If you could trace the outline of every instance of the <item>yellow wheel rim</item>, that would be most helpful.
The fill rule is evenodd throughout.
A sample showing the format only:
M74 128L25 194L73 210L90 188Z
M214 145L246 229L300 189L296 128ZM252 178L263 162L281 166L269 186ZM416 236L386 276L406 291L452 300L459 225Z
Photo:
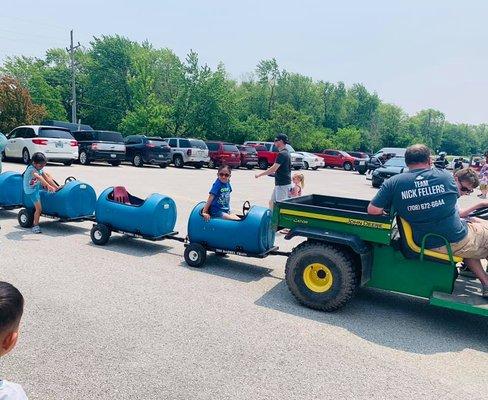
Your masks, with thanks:
M319 263L314 263L309 265L304 269L303 274L303 278L304 282L308 289L314 292L321 293L328 291L331 287L333 283L333 276L331 271L328 267L323 264Z

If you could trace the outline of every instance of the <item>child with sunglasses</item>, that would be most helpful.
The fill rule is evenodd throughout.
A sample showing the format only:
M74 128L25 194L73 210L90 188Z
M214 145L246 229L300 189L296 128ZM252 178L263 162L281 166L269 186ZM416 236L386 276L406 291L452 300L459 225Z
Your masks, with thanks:
M209 195L206 203L202 211L202 215L205 220L209 221L211 217L217 218L221 218L229 220L241 220L237 215L230 213L230 193L232 192L232 188L230 184L231 169L228 165L223 165L218 168L217 178L209 192Z

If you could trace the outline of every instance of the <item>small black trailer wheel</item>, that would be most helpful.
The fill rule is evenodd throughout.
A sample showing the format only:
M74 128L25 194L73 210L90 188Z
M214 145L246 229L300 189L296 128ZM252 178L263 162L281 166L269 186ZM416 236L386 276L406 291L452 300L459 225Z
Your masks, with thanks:
M358 285L358 276L353 259L346 254L343 249L333 245L318 242L306 241L295 248L288 259L285 270L286 283L290 291L299 302L307 307L324 311L334 311L344 306L353 296Z
M92 227L90 234L91 239L94 244L97 245L101 246L106 244L109 240L111 235L111 230L105 225L101 224L97 224Z
M21 227L26 228L30 228L33 226L34 218L34 209L24 208L19 211L18 216L18 222Z
M185 249L184 254L185 261L189 266L199 268L203 266L206 260L206 250L201 244L197 243L189 243Z

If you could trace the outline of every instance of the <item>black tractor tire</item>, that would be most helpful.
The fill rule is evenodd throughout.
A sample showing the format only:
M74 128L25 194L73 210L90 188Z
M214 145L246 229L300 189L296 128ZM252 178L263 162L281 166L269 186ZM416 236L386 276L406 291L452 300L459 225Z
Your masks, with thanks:
M22 160L25 165L29 165L30 163L30 154L27 148L24 148L22 152Z
M258 165L260 169L265 170L269 167L269 165L266 159L261 159L258 161Z
M96 245L102 246L106 244L109 240L111 235L111 231L106 225L102 224L97 224L92 227L92 228L90 232L90 236L93 243Z
M79 163L82 165L88 165L90 164L90 160L87 153L85 151L81 151L79 155Z
M186 246L184 253L184 257L185 261L189 266L197 268L202 268L206 260L206 250L201 244L197 243L191 243Z
M177 155L174 156L173 161L175 167L178 168L183 168L184 166L184 162L182 156L177 154Z
M144 163L141 155L140 154L136 154L133 156L132 163L135 167L143 167Z
M19 211L18 216L19 217L17 217L19 225L23 228L30 228L33 226L34 218L34 214L35 210L30 208L24 208Z
M334 311L344 306L353 296L358 286L358 274L353 262L353 258L348 256L342 248L320 242L306 241L294 249L286 264L285 277L288 288L296 299L303 305L310 308L325 311Z
M353 170L353 167L351 163L349 162L345 162L343 165L343 169L346 171L350 171Z

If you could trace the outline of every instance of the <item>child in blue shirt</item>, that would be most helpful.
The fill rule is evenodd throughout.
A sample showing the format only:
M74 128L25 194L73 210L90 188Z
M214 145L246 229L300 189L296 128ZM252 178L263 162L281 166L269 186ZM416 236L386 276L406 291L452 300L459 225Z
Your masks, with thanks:
M43 170L47 162L45 155L41 153L34 153L31 160L31 164L26 170L23 175L23 188L26 199L32 203L35 208L33 227L32 232L37 234L41 233L39 226L39 221L42 210L40 199L40 185L44 186L49 191L53 192L57 191L59 187L51 176Z
M232 188L230 184L231 170L230 166L221 165L218 170L217 178L210 190L208 199L202 211L202 215L206 221L209 221L211 217L217 218L221 218L229 220L241 220L237 215L230 213L230 193L232 192Z
M23 313L24 299L19 290L9 283L5 282L0 282L0 358L9 353L15 346L17 342L19 334L19 327L21 318ZM27 400L27 396L20 385L6 380L0 379L0 399L13 400Z

